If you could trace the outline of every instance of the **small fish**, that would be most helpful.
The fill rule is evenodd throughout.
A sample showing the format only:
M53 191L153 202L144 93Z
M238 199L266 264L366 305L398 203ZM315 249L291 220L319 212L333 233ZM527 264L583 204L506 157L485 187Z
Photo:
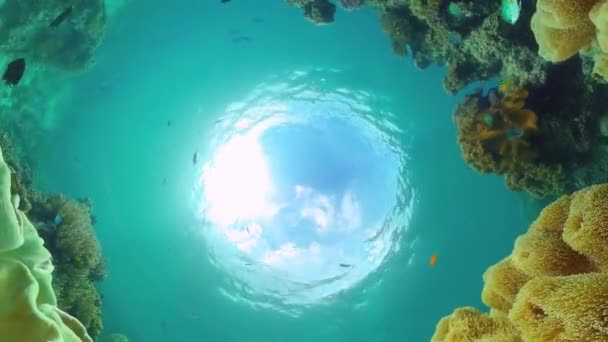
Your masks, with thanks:
M244 42L248 43L252 41L252 39L246 36L239 36L232 39L232 41L233 43L238 44Z
M26 67L26 63L24 58L19 58L9 63L2 77L3 80L10 86L14 86L18 84L24 74Z
M194 165L196 165L199 159L199 155L198 152L195 152L193 155L193 156L192 160Z
M433 267L434 267L437 261L437 253L434 253L431 257L429 263L430 266Z
M265 21L264 18L260 17L254 17L252 20L254 23L259 24L263 23Z
M511 85L509 81L505 81L499 85L498 90L501 92L503 92L510 88Z
M55 217L53 221L54 225L57 226L61 224L63 220L63 218L61 214L59 212Z
M515 24L519 18L521 13L521 0L502 0L501 8L501 12L503 19L507 22L511 24Z
M66 8L65 8L63 12L62 12L51 22L50 27L56 27L60 25L72 12L73 10L73 5L72 7L71 5Z
M167 184L167 178L163 178L162 184L165 185Z
M167 122L167 126L169 127L173 124L172 123L169 119Z
M219 1L223 4L230 2L230 0L221 0Z
M353 266L350 264L340 263L339 266L343 268L349 268Z

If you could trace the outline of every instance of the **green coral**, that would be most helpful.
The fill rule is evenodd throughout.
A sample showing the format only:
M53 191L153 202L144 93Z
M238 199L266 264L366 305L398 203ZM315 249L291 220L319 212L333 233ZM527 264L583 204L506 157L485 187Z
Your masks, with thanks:
M53 283L56 289L59 307L76 317L83 323L92 337L96 337L103 329L101 305L101 299L93 283L105 279L105 271L100 246L95 236L91 219L91 207L89 202L85 200L77 201L70 200L60 194L56 194L44 196L37 194L32 197L32 208L29 215L38 219L38 228L49 249L53 255L56 268L56 274Z

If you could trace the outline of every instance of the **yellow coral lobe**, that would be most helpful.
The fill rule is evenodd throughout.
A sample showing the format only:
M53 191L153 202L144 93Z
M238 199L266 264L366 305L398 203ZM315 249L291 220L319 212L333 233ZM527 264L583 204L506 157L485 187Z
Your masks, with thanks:
M508 313L512 306L516 296L522 286L528 281L529 277L520 270L515 267L509 256L498 263L488 268L483 275L484 286L482 292L482 302L488 306L504 314Z
M509 317L527 341L608 341L608 273L590 273L586 274L556 277L542 277L531 280L522 288L510 313Z
M569 215L564 227L563 237L564 241L574 249L586 256L602 271L608 271L608 184L603 184L589 187L574 194L572 198L572 202Z
M455 310L452 314L441 319L436 328L435 334L432 336L431 341L436 342L490 341L516 342L521 341L519 334L505 316L500 315L492 316L487 315L472 307L463 307Z
M531 277L549 275L568 275L591 271L594 267L588 259L574 250L569 246L559 237L551 235L545 235L535 231L531 231L517 238L514 249L512 253L512 259L515 266Z

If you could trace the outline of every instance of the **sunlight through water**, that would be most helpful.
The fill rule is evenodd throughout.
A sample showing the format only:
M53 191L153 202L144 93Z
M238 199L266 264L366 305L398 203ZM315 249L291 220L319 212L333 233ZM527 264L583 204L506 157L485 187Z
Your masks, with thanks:
M200 235L208 251L211 262L224 273L229 281L220 291L228 297L259 307L267 307L296 315L306 308L330 302L340 293L361 285L369 275L379 270L386 259L398 249L400 237L407 228L415 197L407 179L407 160L405 133L396 128L391 114L383 109L383 100L372 96L369 92L345 88L326 80L341 75L338 70L315 70L308 72L300 71L276 77L258 86L245 98L229 105L217 120L212 141L197 172L193 195Z

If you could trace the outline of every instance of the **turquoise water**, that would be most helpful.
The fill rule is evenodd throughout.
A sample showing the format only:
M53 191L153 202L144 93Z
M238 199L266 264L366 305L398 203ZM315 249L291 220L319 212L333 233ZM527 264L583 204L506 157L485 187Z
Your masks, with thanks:
M424 71L415 69L411 61L392 55L389 42L378 26L378 14L368 9L347 14L338 11L336 23L319 28L304 20L298 10L277 1L196 2L176 0L169 4L159 1L133 2L112 19L93 70L78 77L58 130L48 137L37 180L41 188L93 199L97 232L108 262L109 278L101 284L106 332L122 332L135 341L428 341L438 320L460 305L481 307L482 272L510 252L514 238L528 228L529 216L522 212L521 196L508 192L499 177L477 174L462 161L451 114L459 98L449 97L441 87L444 70L432 67ZM232 210L227 222L245 221L236 232L257 221L270 227L258 249L248 254L230 244L211 216L201 181L205 165L213 166L215 153L230 138L285 114L288 119L270 127L259 140L268 159L269 179L279 189L273 203L290 203L282 214L297 213L317 195L327 195L338 209L349 190L357 200L345 207L361 209L356 232L340 231L331 236L316 236L319 221L301 216L296 234L282 226L287 220L282 215L263 220L247 204L248 197L258 204L260 178L253 160L237 158L235 174L220 189L228 188L222 207ZM312 255L287 260L281 267L261 262L265 256L291 241L304 250L319 241L318 263L309 264ZM377 231L383 246L370 262L367 237ZM295 185L302 185L308 200L295 201ZM375 230L382 217L388 217L385 230ZM436 252L438 263L431 269L428 259ZM193 166L193 153L198 152L201 159ZM257 230L245 229L252 236Z

